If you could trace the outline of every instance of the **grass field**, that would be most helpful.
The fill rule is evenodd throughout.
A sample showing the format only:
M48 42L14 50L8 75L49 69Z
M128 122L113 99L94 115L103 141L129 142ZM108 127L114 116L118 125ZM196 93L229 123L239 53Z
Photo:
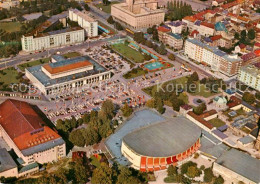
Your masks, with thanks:
M144 75L148 73L147 71L142 69L143 68L135 68L123 75L124 78L129 79Z
M43 58L45 59L41 59L37 60L22 64L18 65L18 67L21 71L25 71L25 67L26 68L42 64L47 63L49 62L50 58Z
M95 6L100 9L106 13L110 14L111 12L111 5L119 3L119 2L114 1L116 2L112 2L108 5L106 7L103 3L97 4Z
M7 32L13 32L20 31L20 29L22 25L21 23L17 22L1 22L0 25L0 29L2 29L6 31Z
M199 84L201 83L197 82L197 87L194 93L188 93L194 96L201 96L207 98L211 96L216 94L217 93L213 93L206 89L206 86L203 84ZM183 77L166 82L162 85L163 88L169 84L173 85L175 87L179 87L178 90L180 87L185 90L188 77L184 76L186 77ZM156 85L143 89L144 93L145 92L149 95L151 95L151 90L152 92L154 87L155 88L158 86Z
M1 82L0 89L3 90L4 88L8 88L10 84L14 83L18 83L20 82L18 78L17 80L18 75L18 71L15 68L11 67L12 68L8 68L0 71L0 84Z
M81 56L81 54L77 52L69 52L67 53L62 55L63 57L68 58L72 58Z
M211 120L208 122L212 124L212 126L217 127L217 128L222 126L225 125L225 122L224 122L218 118L215 118Z
M112 48L113 49L121 54L125 57L137 63L141 63L144 62L144 56L139 52L131 48L124 44L116 44L111 46Z

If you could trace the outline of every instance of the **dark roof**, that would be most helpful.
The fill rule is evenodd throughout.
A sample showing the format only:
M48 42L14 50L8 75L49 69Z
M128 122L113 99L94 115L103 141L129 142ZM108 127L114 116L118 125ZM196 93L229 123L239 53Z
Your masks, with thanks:
M146 127L140 129L126 135L123 139L124 143L138 154L147 156L156 157L164 157L176 155L185 151L191 147L199 138L201 134L201 129L195 124L186 118L181 116L179 117L172 118L164 122L162 122Z
M217 129L213 130L212 133L216 135L218 137L223 140L227 138L228 136Z
M256 183L259 183L260 181L259 172L260 164L260 160L256 159L245 153L237 150L235 149L231 149L220 156L216 161L216 163L231 170L236 173L243 176L248 179Z
M217 128L217 129L222 132L226 130L227 130L228 126L229 125L224 125Z
M10 155L5 148L1 148L0 151L0 172L3 172L14 168L18 166L17 165L13 159Z
M187 115L189 115L194 118L194 119L198 121L205 126L210 129L213 129L212 123L211 125L208 121L204 120L205 116L204 118L195 114L195 113L191 111L187 113L189 114Z
M189 104L185 104L180 107L184 109L184 110L188 110L192 109L192 106L188 105Z

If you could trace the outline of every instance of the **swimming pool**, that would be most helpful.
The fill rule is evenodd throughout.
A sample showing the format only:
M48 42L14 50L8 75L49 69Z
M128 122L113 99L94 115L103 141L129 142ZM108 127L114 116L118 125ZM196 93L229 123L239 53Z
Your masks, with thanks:
M149 63L144 65L144 67L148 69L149 70L153 70L158 69L164 66L162 63L158 62L152 62L154 63Z
M145 49L143 48L141 48L142 52L147 53L145 54L151 55L151 57L157 60L159 59L157 56L149 52ZM132 42L129 44L134 47L138 50L138 49L141 47L136 44Z

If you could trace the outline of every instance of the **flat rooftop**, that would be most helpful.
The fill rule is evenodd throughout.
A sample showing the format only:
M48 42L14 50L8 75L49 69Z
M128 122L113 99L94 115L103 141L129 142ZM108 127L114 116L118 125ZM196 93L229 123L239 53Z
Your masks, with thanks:
M26 69L29 72L46 87L61 83L67 82L73 80L97 74L107 71L106 69L91 58L88 56L83 56L79 58L89 61L94 67L94 69L92 70L88 70L87 72L83 72L59 78L53 79L49 78L41 69L42 65L39 65L31 67ZM57 63L52 63L55 64Z
M232 148L228 151L227 151L219 157L216 161L216 163L233 171L256 183L259 183L260 181L259 168L260 170L260 160L257 159L252 157L246 153L242 152Z
M0 151L0 172L3 172L14 168L18 166L17 165L13 159L10 155L5 148L1 148Z
M155 112L151 110L140 110L142 111L135 112L132 118L125 122L120 128L120 129L110 136L105 142L106 146L110 152L117 162L123 165L125 165L130 164L128 160L122 155L121 150L122 141L123 137L137 129L160 122L165 121L165 118L161 116Z
M54 74L60 73L64 72L81 68L85 67L92 66L92 63L87 60L83 57L78 57L74 58L61 60L57 62L53 63L50 63L43 65L44 69L46 69L49 73Z
M201 129L191 121L184 117L180 116L181 117L176 117L168 119L166 121L155 124L135 131L125 136L123 140L126 144L128 146L132 149L137 153L141 155L155 157L166 157L176 155L185 151L195 144L195 143L199 138L201 134Z

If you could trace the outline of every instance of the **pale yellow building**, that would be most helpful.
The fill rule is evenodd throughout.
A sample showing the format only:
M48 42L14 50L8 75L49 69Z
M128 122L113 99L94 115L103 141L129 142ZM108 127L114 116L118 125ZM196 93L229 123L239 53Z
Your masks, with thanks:
M158 9L158 1L156 0L143 0L145 1L139 0L136 1L132 0L126 0L126 2L112 5L111 10L111 14L115 21L117 21L121 23L125 26L131 29L138 30L147 28L161 23L164 22L165 13L162 9Z

